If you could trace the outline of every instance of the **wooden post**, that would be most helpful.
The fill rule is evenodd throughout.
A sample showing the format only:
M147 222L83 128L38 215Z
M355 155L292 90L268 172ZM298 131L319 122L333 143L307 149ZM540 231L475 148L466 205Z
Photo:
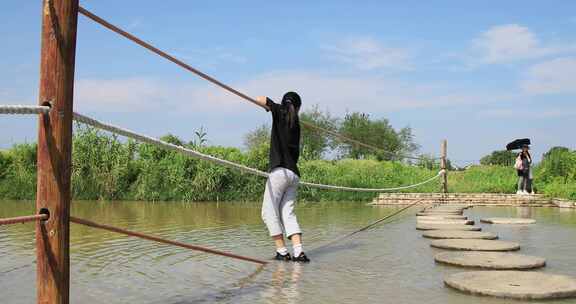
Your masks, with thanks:
M447 171L447 140L443 140L441 146L441 162L440 166L443 173L442 176L442 180L441 185L442 183L442 190L441 188L442 193L446 194L448 192Z
M37 193L36 204L37 212L50 214L48 220L38 222L36 226L37 266L37 303L48 304L69 304L69 218L71 196L70 192L73 97L76 39L78 8L78 0L44 0L42 12L41 56L39 102L42 105L51 105L50 114L42 114L39 119L37 171Z

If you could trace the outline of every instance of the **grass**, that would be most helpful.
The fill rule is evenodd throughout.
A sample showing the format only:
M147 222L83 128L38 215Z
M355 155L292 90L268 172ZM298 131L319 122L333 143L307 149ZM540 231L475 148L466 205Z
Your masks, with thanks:
M72 193L74 199L91 200L197 201L249 201L260 200L264 190L264 179L195 159L145 144L138 144L131 141L123 142L114 136L110 136L92 128L77 126L73 142ZM389 161L341 159L337 160L310 160L300 162L302 180L316 183L365 188L385 188L409 185L423 181L437 174L437 169L431 169ZM36 188L36 144L20 144L6 151L0 151L0 199L34 199ZM476 166L463 171L449 172L449 192L515 193L517 177L513 168L498 166ZM535 169L535 187L537 191L553 197L576 199L576 153L563 151L561 155L547 157ZM263 170L267 168L268 148L264 145L245 152L236 148L213 146L208 147L197 143L185 143L173 136L166 136L164 140L199 150L204 153ZM338 191L301 187L299 199L306 201L366 201L376 197L376 193ZM402 192L438 192L440 188L439 180Z

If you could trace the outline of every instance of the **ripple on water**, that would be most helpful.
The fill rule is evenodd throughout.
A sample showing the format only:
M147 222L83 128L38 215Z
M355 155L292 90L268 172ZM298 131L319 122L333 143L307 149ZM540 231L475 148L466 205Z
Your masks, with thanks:
M434 264L433 256L436 252L414 227L413 215L417 210L411 210L397 219L356 235L349 239L310 252L313 262L307 265L273 262L258 272L254 264L165 245L73 224L71 230L72 301L87 303L311 303L378 303L390 299L397 303L416 303L447 304L466 303L497 304L507 303L496 299L473 297L444 288L442 277L462 270ZM274 249L260 219L259 203L201 203L83 202L73 204L73 214L79 217L136 231L148 233L178 241L265 259L271 258ZM483 225L483 230L497 233L502 239L522 243L521 253L545 257L550 264L541 271L574 275L576 269L573 253L576 249L576 213L549 209L485 208L479 207L466 212L475 218L531 216L538 221L531 227L494 227ZM309 250L393 212L398 208L373 208L360 203L336 203L306 204L296 210L304 231L305 249ZM7 229L0 228L0 288L3 299L9 299L9 303L34 303L34 294L27 288L35 279L34 225L18 225ZM13 203L0 204L0 214L28 214L33 204ZM566 300L554 303L571 303Z

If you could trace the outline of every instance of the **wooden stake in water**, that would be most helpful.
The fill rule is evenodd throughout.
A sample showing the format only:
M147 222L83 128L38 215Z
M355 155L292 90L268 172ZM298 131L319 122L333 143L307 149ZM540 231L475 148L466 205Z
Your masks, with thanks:
M447 140L443 140L441 146L441 169L443 173L442 176L442 180L441 184L442 190L441 188L442 193L448 193L447 170L446 171L447 165Z
M37 303L48 304L69 304L69 230L71 159L74 73L78 6L78 0L44 0L42 10L41 54L39 104L52 106L49 114L41 114L39 120L37 172L37 197L36 204L37 212L49 214L48 220L40 221L36 224L37 266Z

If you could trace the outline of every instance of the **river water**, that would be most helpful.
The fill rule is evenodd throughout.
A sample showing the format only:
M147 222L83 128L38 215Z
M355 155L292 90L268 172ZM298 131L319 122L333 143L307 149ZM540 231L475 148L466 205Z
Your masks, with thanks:
M440 251L429 247L429 242L414 229L416 207L393 219L349 239L315 250L319 246L399 209L395 207L370 207L363 203L343 202L322 203L300 203L297 212L304 231L305 248L313 262L309 264L274 262L263 268L251 263L191 251L71 224L71 303L279 303L410 303L444 304L469 303L504 304L512 301L466 295L444 287L442 277L463 269L434 264L433 254ZM174 240L269 260L274 250L260 219L259 203L102 202L74 202L71 215L142 232L150 233ZM537 224L526 226L483 226L483 230L496 232L504 240L519 241L522 247L520 253L547 257L548 266L540 271L576 276L576 211L567 209L498 207L476 207L466 212L474 219L486 216L523 216L536 218ZM35 303L35 248L33 223L0 227L0 303ZM32 202L0 201L0 218L31 214L34 209ZM553 303L576 303L575 299L558 301Z

